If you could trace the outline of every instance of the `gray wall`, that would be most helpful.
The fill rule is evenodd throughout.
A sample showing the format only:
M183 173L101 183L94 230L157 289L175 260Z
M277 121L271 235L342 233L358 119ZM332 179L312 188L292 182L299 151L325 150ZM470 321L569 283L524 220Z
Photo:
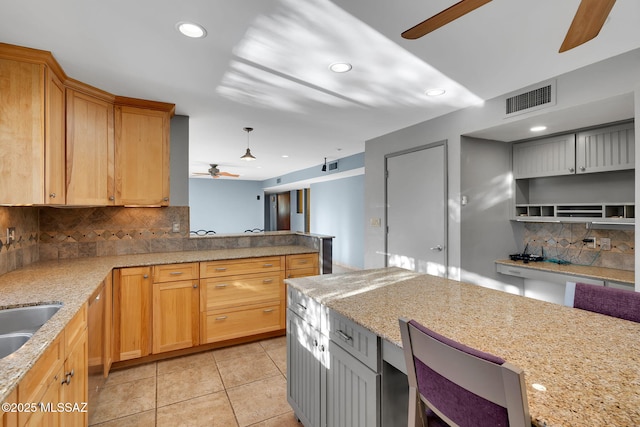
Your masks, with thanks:
M260 181L233 180L206 178L190 178L189 183L190 217L190 230L212 230L219 234L224 233L242 233L247 229L264 228L263 203L263 193ZM256 197L261 196L259 201Z
M304 192L301 196L303 203L303 213L297 213L298 195L298 190L294 190L290 192L291 209L290 220L290 230L293 231L304 232L304 216L305 218L304 209Z
M176 115L171 120L170 147L170 204L173 206L189 206L189 170L189 116Z
M345 178L311 185L311 224L310 231L314 233L335 236L333 240L333 259L335 263L345 266L360 269L364 268L364 227L363 223L364 213L364 174L352 177Z
M456 279L460 277L460 273L466 266L462 264L462 248L460 202L461 190L461 135L468 135L478 131L500 126L535 116L549 115L568 108L600 101L640 90L640 51L633 51L557 77L557 104L545 109L508 118L504 117L504 96L487 101L482 105L464 109L367 141L365 152L365 225L373 218L384 218L384 155L442 140L448 140L449 201L449 277ZM384 251L385 234L383 228L367 225L365 231L365 268L383 267L385 262ZM493 254L480 253L477 261L492 264L494 260ZM514 236L496 236L505 246ZM592 125L604 123L595 115ZM636 127L640 120L636 107ZM483 168L482 164L478 162L474 167ZM608 112L602 111L603 117Z
M467 205L460 205L460 257L461 265L460 280L514 293L522 294L522 279L498 274L493 263L486 261L506 258L507 254L518 252L522 241L522 224L509 222L512 193L511 164L511 144L466 137L461 137L461 197L467 197Z

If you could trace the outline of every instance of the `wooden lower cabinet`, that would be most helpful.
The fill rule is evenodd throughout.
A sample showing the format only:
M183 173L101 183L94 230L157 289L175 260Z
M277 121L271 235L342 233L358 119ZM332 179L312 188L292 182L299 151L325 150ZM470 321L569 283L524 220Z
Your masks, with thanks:
M17 411L13 411L9 407L10 411L6 412L4 410L0 411L0 427L16 427L18 424L18 415ZM4 401L3 403L16 404L18 400L18 392L16 387L9 395Z
M116 270L114 275L113 292L114 316L114 361L121 361L148 356L151 352L151 340L152 336L151 321L151 296L152 292L151 281L151 267L134 267Z
M30 410L17 412L18 426L60 426L83 427L88 425L87 409L88 379L87 315L86 304L69 323L63 332L57 337L18 385L18 403L29 406Z
M153 316L153 333L152 346L154 354L196 346L199 342L199 292L197 279L173 282L153 283L153 302L152 306Z
M280 301L277 300L253 306L247 306L234 310L214 310L201 313L201 344L210 343L248 336L252 335L280 330L281 329L280 322Z

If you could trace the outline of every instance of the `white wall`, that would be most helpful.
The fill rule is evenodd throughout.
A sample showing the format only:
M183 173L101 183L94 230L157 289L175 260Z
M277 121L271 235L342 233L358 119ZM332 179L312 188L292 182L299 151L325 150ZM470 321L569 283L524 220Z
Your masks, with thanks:
M254 181L223 179L190 178L189 183L190 223L190 230L212 230L219 234L224 233L241 233L248 229L259 228L264 229L264 197L261 181ZM260 195L260 201L256 197Z
M311 185L311 222L310 232L313 233L334 236L333 243L333 262L348 267L359 269L364 268L364 185L365 179L363 174L352 177L324 182Z
M462 242L459 204L461 193L461 136L536 116L550 115L565 109L622 95L633 93L640 83L640 51L633 51L557 77L557 105L541 110L506 119L504 115L504 97L488 100L481 106L464 109L367 141L365 152L365 225L372 218L384 218L384 155L446 139L448 143L449 198L449 272L451 278L458 279L462 268L461 251ZM365 268L383 267L385 263L384 250L385 233L382 227L367 226L365 232ZM494 263L493 255L479 254L483 262ZM592 125L602 124L596 115L591 117ZM496 236L497 239L511 240L513 236ZM640 120L636 105L636 127ZM473 167L484 167L480 164ZM503 220L508 221L506 214Z

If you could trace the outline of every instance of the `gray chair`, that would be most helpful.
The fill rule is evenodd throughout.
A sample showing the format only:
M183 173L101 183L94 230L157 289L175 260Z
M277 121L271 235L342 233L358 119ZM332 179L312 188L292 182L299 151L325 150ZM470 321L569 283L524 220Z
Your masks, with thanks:
M409 384L409 427L421 426L490 427L531 427L525 388L524 375L522 370L493 355L472 348L445 337L411 320L400 318L399 320Z
M640 323L640 293L629 290L620 289L576 282L566 282L564 305L636 322Z

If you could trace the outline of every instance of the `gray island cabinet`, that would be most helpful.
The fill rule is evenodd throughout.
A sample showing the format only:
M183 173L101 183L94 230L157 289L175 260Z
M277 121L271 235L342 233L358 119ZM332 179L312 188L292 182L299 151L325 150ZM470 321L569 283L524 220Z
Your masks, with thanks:
M287 331L287 398L296 415L305 427L335 426L352 427L380 427L380 394L381 386L379 336L289 286L288 290Z
M602 425L621 427L640 426L640 355L640 324L629 321L453 280L391 267L379 269L285 280L288 287L287 333L288 355L288 400L305 427L398 426L406 425L408 390L398 317L411 318L435 331L464 344L501 357L524 370L527 396L532 425L539 427Z

